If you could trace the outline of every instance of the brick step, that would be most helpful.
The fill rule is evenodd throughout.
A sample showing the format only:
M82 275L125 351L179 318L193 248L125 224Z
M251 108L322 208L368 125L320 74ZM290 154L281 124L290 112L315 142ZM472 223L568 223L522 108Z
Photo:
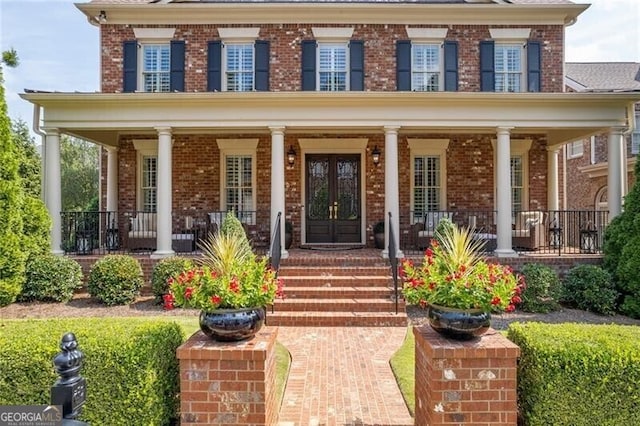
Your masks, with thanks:
M389 298L393 295L393 287L335 287L326 287L294 286L286 285L285 290L286 299L309 298L345 298L366 299Z
M317 265L301 266L295 266L281 265L279 271L280 276L285 275L308 276L310 275L325 276L391 276L391 268L387 266L328 266L322 265L323 266Z
M408 320L405 310L401 309L398 314L395 314L395 310L386 312L315 312L311 313L307 312L289 312L277 311L267 313L267 324L270 326L369 326L373 327L378 326L407 326Z
M389 295L389 298L367 299L342 298L338 299L320 299L316 298L312 299L304 299L300 298L294 299L276 299L274 306L276 311L290 311L309 312L313 313L320 312L330 312L334 313L341 312L385 312L395 310L395 304ZM400 300L398 305L404 309L404 301Z
M348 256L337 255L333 256L326 252L324 257L312 256L299 257L282 259L280 267L299 266L324 267L334 266L335 267L351 267L364 266L385 267L389 268L390 265L388 260L380 257Z
M288 287L317 287L321 288L342 287L387 287L393 284L391 277L381 276L306 276L283 275L278 276L282 279L285 286L285 293Z

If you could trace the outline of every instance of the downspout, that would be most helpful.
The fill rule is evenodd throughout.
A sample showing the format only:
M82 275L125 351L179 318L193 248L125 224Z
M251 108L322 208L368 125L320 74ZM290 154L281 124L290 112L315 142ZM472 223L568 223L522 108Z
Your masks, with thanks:
M40 128L40 110L41 106L37 104L34 104L33 116L32 127L33 132L41 137L41 199L46 205L45 177L46 173L46 163L45 134Z

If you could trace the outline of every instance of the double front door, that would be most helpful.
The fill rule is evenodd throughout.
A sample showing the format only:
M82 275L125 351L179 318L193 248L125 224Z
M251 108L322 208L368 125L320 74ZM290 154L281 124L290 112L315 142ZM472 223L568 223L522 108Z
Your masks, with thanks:
M348 154L306 154L306 243L361 243L361 214L360 155Z

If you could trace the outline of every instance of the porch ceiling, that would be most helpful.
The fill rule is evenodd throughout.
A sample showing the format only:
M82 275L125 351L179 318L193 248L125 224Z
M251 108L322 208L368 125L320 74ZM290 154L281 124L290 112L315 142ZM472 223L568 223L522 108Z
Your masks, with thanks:
M496 127L512 127L514 133L531 133L546 134L550 146L582 138L611 127L629 128L634 124L628 120L634 103L640 101L640 93L512 93L458 92L422 93L414 92L300 92L128 93L124 94L88 93L28 92L20 97L43 107L43 128L52 128L105 145L116 145L120 133L155 133L156 127L171 127L174 133L269 132L270 127L285 127L286 132L364 133L381 132L384 126L399 126L402 133L495 133Z

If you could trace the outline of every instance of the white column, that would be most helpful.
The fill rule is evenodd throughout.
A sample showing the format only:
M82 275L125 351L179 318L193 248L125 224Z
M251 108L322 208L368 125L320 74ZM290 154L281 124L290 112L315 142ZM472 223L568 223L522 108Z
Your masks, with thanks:
M285 234L285 186L284 127L269 127L271 134L271 207L270 220L271 224L270 229L272 234L275 228L278 213L281 212L280 232L281 258L288 258L288 253L284 246Z
M512 217L511 194L510 163L510 128L504 127L497 127L496 160L496 194L497 216L497 248L494 253L499 257L513 257L517 255L512 247L511 219Z
M559 148L549 148L547 157L548 167L548 202L547 202L549 210L559 210L559 195L558 172Z
M45 203L52 221L51 236L51 252L55 255L60 255L65 254L61 248L62 236L61 230L62 226L61 212L62 208L61 195L61 168L60 145L60 135L58 129L46 129L45 144L46 171L45 182L46 192Z
M117 187L118 177L117 173L118 155L117 148L113 147L107 147L107 173L106 196L106 211L113 212L117 211Z
M611 220L620 214L622 210L622 180L623 178L622 155L621 151L623 142L623 128L611 128L609 133L608 144L608 191L607 195L609 215L609 220Z
M158 169L156 186L157 188L157 221L156 226L157 250L152 254L152 258L158 258L171 256L175 253L172 248L172 139L171 128L165 127L155 128L158 132L158 158L157 165Z
M385 236L386 246L382 253L383 258L389 256L388 248L389 236L389 217L388 213L391 212L391 221L394 231L394 236L397 257L404 257L404 254L400 251L399 240L400 233L399 226L399 185L398 162L398 134L399 126L384 126L385 136L385 150L384 154L385 162L385 209L384 213L385 227Z

